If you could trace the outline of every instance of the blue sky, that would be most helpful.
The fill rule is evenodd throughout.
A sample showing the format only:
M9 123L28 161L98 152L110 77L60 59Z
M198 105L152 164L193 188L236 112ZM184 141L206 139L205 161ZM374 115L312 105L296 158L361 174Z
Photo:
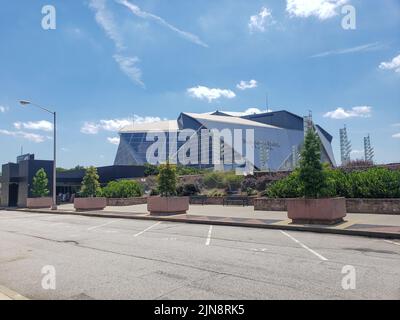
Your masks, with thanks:
M285 109L302 116L313 110L314 120L334 136L335 157L340 161L338 131L346 123L354 151L352 158L362 158L363 138L370 132L377 162L400 162L400 0L306 0L251 0L118 0L28 1L1 1L0 8L0 163L14 161L20 151L35 153L37 158L50 159L52 155L51 128L48 115L33 107L23 108L17 104L17 99L28 99L58 111L59 166L70 167L77 165L108 165L113 163L117 147L118 128L134 117L136 122L178 118L179 112L206 112L214 110L244 111L250 108L266 109L265 96L268 91L270 110ZM52 4L56 10L56 30L42 29L42 8ZM343 5L352 5L356 11L356 30L342 29Z

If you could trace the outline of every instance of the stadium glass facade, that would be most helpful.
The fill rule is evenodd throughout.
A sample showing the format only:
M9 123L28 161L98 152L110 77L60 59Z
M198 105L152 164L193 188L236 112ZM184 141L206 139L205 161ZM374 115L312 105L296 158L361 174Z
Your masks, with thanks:
M218 170L230 170L249 162L256 170L275 171L281 171L292 170L298 166L300 151L304 141L305 130L310 126L309 120L286 111L270 112L261 114L245 115L234 113L217 111L212 113L201 114L189 113L181 113L176 121L166 121L143 124L136 124L123 128L120 132L120 142L114 165L142 165L146 163L158 164L164 162L168 159L179 164L201 167L214 168ZM310 124L320 138L322 155L320 160L336 166L331 144L332 136L321 127L312 123Z

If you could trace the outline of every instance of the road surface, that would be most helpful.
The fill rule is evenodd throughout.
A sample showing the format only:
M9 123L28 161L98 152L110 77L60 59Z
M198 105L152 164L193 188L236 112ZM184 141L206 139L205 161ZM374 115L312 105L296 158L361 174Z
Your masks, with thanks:
M400 242L368 238L272 230L149 221L86 217L74 215L55 215L0 211L0 285L9 288L30 299L400 299Z

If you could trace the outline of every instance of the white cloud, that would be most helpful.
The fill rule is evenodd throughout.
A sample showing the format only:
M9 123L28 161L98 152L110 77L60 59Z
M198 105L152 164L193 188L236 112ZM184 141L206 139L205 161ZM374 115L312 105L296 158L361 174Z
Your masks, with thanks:
M4 106L0 105L0 113L4 113L8 111L9 109L9 107L8 106Z
M53 131L53 125L51 122L44 120L40 120L42 121L32 122L33 121L25 122L16 122L14 123L14 127L19 130L23 129L34 130L48 131L47 132Z
M273 111L269 109L265 110L262 110L258 108L248 108L244 113L245 115L260 114L265 113Z
M378 42L374 42L376 43L372 43L358 46L349 48L336 50L328 51L313 55L312 58L317 58L329 56L334 55L339 55L355 53L360 52L372 51L380 49L384 47Z
M122 49L126 46L124 46L122 37L114 21L113 14L107 9L106 4L106 0L90 0L89 6L95 13L95 17L96 21L104 30L107 36L114 42L115 46L119 49Z
M292 17L296 17L307 18L311 16L314 16L321 20L325 20L337 15L337 9L345 4L349 2L349 0L287 0L286 10Z
M394 127L400 127L400 123L395 123L391 125Z
M31 141L35 143L40 143L44 142L47 138L44 136L37 134L29 133L21 131L14 131L4 130L0 129L0 134L9 136L18 137Z
M398 73L400 73L400 54L392 59L392 61L386 62L382 62L379 66L380 69L385 70L393 70Z
M133 118L109 119L105 120L101 120L97 122L90 121L84 122L84 124L81 128L81 133L92 135L97 135L100 131L117 132L123 128L134 123L138 124L143 123L149 123L162 121L162 119L158 117L155 117L134 115Z
M265 7L262 7L259 13L250 17L250 20L248 24L249 29L251 33L256 32L254 31L264 32L266 31L266 27L271 24L275 23L272 16L271 10Z
M358 107L354 107L350 110L346 110L343 108L337 108L336 110L328 112L324 115L324 117L334 119L344 119L358 117L366 118L371 116L372 108L373 107L367 106L356 106Z
M100 130L100 129L99 125L93 122L85 122L83 126L80 131L81 131L81 133L93 135L97 134Z
M255 88L259 85L258 84L256 80L252 80L248 81L240 81L240 83L236 86L239 90L243 90Z
M208 47L208 45L202 41L201 41L199 37L195 35L185 31L183 31L172 25L162 18L154 14L143 11L136 5L126 0L115 0L119 3L123 5L129 9L133 14L140 18L152 20L169 29L175 32L185 39L190 41L196 44L204 47Z
M107 141L110 143L114 145L119 145L120 141L120 138L118 137L109 137L108 136Z
M139 58L135 57L126 57L119 54L117 54L113 56L115 60L119 65L120 68L130 79L143 87L144 87L144 84L142 80L141 81L142 74L141 70L136 66L139 61Z
M187 89L188 94L192 97L203 100L208 100L208 102L213 102L211 101L216 100L222 97L226 98L231 99L236 97L236 95L233 91L226 89L210 88L203 86L198 86L191 88Z
M400 139L400 133L398 133L391 136L394 137L392 138Z

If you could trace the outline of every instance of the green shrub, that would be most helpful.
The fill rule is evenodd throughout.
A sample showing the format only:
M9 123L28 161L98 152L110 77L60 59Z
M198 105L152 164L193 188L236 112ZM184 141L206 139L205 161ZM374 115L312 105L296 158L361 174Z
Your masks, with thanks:
M44 197L48 195L49 195L48 184L48 179L45 170L41 167L36 173L33 179L32 193L34 197Z
M324 168L324 173L326 176L325 186L320 190L319 194L328 197L335 197L337 196L349 198L400 198L400 170L391 170L384 168L372 168L365 171L356 171L347 173L339 169L330 169ZM286 178L272 184L266 191L266 196L274 198L282 198L301 197L303 194L302 189L303 187L297 170Z
M143 194L143 188L139 182L131 180L121 180L119 181L113 181L107 184L107 186L102 189L102 196L109 198L122 198L141 197Z
M176 195L177 176L176 171L176 166L168 163L159 167L158 184L158 190L161 196L163 197L167 197Z
M94 197L101 196L101 190L99 180L99 176L95 167L90 167L86 169L86 171L85 175L83 179L81 189L79 195L83 197Z
M239 190L244 179L244 176L240 175L238 175L234 172L229 172L224 175L223 183L226 189L230 191L234 191Z
M225 188L224 183L224 173L222 172L208 172L204 175L203 180L203 182L206 187L206 188L210 189L215 188L221 188L219 189Z
M180 196L192 196L196 195L200 193L200 188L195 184L190 183L188 184L179 185L177 189L177 194Z
M299 178L299 170L296 170L291 174L287 177L281 180L275 182L266 189L266 193L268 197L273 198L297 198L303 195L302 187L303 188Z
M149 176L155 176L159 174L159 170L157 166L146 163L144 165L145 169L144 170L144 174L146 177Z
M226 194L223 190L213 189L209 191L207 195L209 197L222 197L226 196Z

